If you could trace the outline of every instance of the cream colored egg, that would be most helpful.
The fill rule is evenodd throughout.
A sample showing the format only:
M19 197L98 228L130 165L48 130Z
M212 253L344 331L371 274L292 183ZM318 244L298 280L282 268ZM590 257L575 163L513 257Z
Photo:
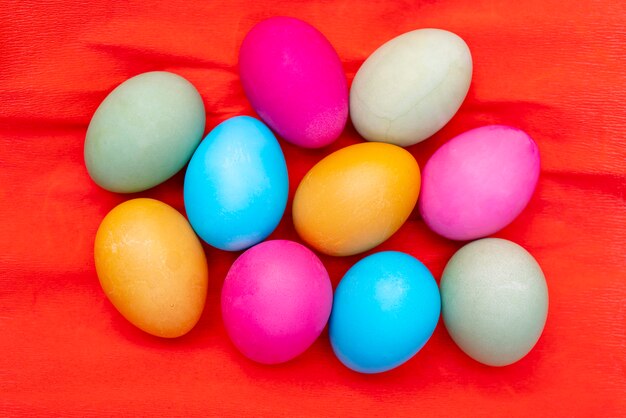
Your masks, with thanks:
M391 143L401 146L409 146L424 140L442 128L456 113L468 92L472 75L472 58L467 44L456 34L441 29L419 29L399 36L382 45L365 61L355 76L350 93L350 115L356 129L366 140Z

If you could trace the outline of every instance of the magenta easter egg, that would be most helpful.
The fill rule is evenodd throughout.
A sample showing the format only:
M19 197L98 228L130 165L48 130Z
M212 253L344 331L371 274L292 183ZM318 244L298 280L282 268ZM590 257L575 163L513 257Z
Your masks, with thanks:
M258 115L280 136L291 143L308 148L316 148L325 146L337 139L345 127L348 114L348 94L347 81L338 54L324 35L311 25L298 19L287 17L273 17L258 23L246 36L241 46L239 54L239 65L240 77L245 93Z
M520 214L530 200L538 180L540 168L540 160L538 147L531 137L521 130L505 126L493 125L470 130L454 138L446 143L433 154L424 167L419 205L419 210L426 224L435 232L447 238L455 240L471 240L487 236L496 232L508 225Z
M332 305L332 286L327 272L323 264L313 252L302 245L295 242L284 240L274 240L261 243L245 251L232 265L225 279L221 296L221 303L223 319L228 335L234 344L245 356L260 363L275 364L290 360L304 352L319 337L329 318Z

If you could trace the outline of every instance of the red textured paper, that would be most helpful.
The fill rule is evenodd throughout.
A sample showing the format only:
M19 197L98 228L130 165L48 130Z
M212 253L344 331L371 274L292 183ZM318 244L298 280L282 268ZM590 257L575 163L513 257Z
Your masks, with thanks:
M496 0L406 1L168 1L164 2L0 0L0 416L35 415L76 417L91 416L483 416L624 416L626 412L626 7L625 1ZM303 18L321 30L337 49L349 80L372 50L396 35L418 28L439 27L459 33L470 46L475 64L472 86L462 109L444 129L425 142L409 148L421 164L446 140L468 129L491 123L510 124L526 131L538 142L543 163L539 186L529 206L515 222L497 235L524 245L538 260L547 276L551 306L545 331L535 349L519 363L505 368L490 368L472 361L454 345L441 323L427 346L404 366L383 375L365 376L350 372L334 358L326 333L299 359L277 367L260 366L243 358L228 341L219 312L219 294L225 273L237 255L206 248L211 273L207 306L198 326L185 337L170 342L149 336L127 323L105 298L95 275L92 248L98 223L114 205L133 196L154 196L182 211L182 173L151 191L132 196L113 194L99 188L89 179L83 161L83 142L89 118L110 90L128 77L150 70L167 70L183 75L197 86L206 104L208 129L230 116L253 113L243 94L236 68L238 47L245 34L258 20L277 14ZM438 279L447 260L460 245L433 235L414 212L407 224L380 248L406 251L422 260ZM290 174L290 199L306 170L327 153L360 140L350 125L338 143L319 151L304 150L282 142ZM322 257L335 283L360 256L345 258ZM289 209L273 237L296 239Z

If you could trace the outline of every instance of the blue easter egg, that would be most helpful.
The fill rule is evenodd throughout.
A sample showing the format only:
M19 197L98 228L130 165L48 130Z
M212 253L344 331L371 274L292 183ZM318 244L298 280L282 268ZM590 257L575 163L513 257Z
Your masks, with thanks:
M338 359L349 368L362 373L379 373L395 368L409 360L422 348L431 336L437 324L440 313L441 304L438 286L429 270L419 261L408 254L392 251L374 253L360 260L344 275L335 292L329 328L331 344Z
M207 243L220 249L231 251L242 250L260 242L270 235L280 222L286 206L288 194L288 173L283 153L273 133L259 120L246 116L237 116L224 121L212 130L195 151L186 172L184 184L184 200L187 216L194 230Z

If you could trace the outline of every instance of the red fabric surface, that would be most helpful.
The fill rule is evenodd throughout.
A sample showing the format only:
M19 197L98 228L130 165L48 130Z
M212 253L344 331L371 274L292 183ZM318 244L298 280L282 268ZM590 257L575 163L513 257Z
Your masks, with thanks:
M561 0L339 1L181 1L153 2L1 0L0 13L0 416L28 415L97 416L317 416L626 416L626 106L626 2L609 0L565 2ZM219 294L225 273L237 255L206 248L211 273L206 310L194 331L172 342L148 336L125 321L105 298L95 274L92 247L98 223L113 206L130 197L102 191L89 179L82 158L85 129L96 107L114 86L131 76L154 69L178 72L196 85L205 100L208 130L230 116L253 113L243 94L236 68L238 47L245 34L260 18L286 14L309 21L326 35L340 54L350 81L365 58L382 43L403 32L422 27L437 27L455 31L469 43L474 59L474 77L468 97L454 120L432 138L409 149L422 165L440 144L467 129L491 123L511 124L528 132L538 143L543 161L539 186L529 206L514 223L496 235L522 244L537 258L547 276L551 306L545 331L535 349L519 363L500 369L476 364L454 345L441 322L429 343L408 364L388 373L369 377L351 372L335 359L325 333L306 354L284 365L270 367L254 364L238 353L228 340L219 314ZM421 259L439 279L446 261L460 245L433 235L415 213L401 230L379 248L405 251ZM301 177L322 155L360 140L350 125L338 143L319 151L307 151L282 142L290 173L290 200ZM159 187L138 195L158 198L182 211L182 173ZM335 284L360 256L344 258L322 257ZM289 209L273 237L296 239Z

